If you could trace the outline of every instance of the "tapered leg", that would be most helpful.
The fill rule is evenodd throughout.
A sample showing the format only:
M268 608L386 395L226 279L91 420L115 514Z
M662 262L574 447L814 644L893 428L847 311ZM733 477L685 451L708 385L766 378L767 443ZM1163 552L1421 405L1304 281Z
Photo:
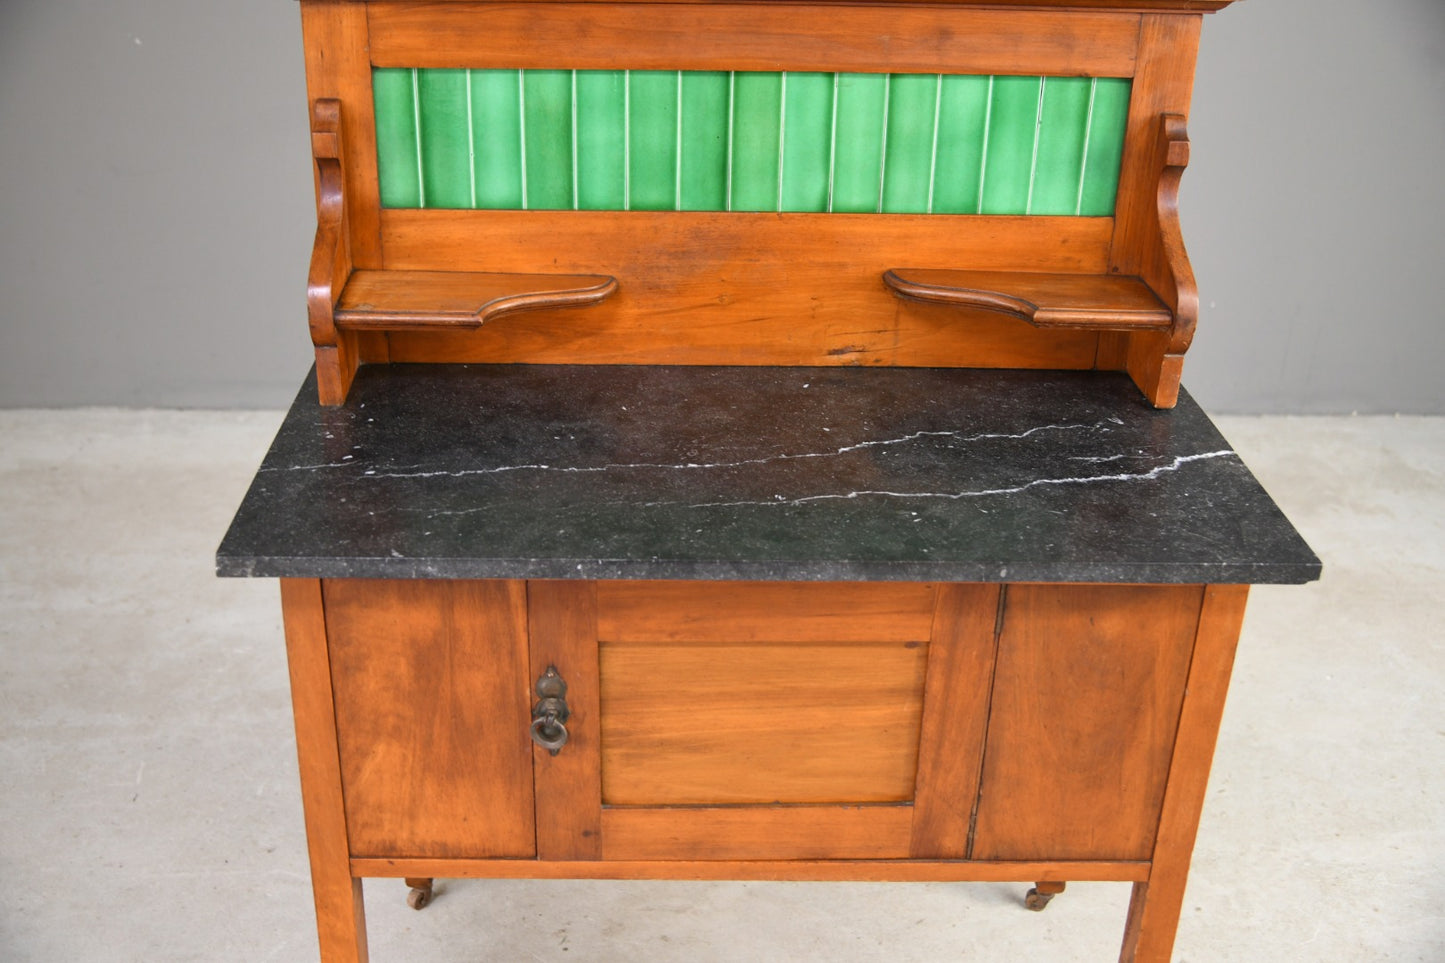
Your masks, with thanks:
M1148 881L1134 884L1120 959L1121 963L1168 963L1171 957L1199 820L1247 597L1247 586L1210 586L1206 587L1163 803Z
M321 957L322 963L364 963L368 960L361 880L351 877L329 664L320 581L303 579L282 579L281 588L301 784Z

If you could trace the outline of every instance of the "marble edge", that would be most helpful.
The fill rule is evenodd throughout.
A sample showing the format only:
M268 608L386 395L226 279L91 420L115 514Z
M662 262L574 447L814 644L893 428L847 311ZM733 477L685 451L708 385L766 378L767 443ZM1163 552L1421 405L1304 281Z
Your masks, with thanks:
M1321 561L1265 564L1232 563L1091 563L1085 566L1069 562L1014 564L951 562L880 562L765 560L746 561L649 559L645 560L550 559L524 560L472 558L418 559L386 557L334 559L217 555L218 577L263 578L644 580L685 581L861 581L1191 584L1306 584L1320 578Z

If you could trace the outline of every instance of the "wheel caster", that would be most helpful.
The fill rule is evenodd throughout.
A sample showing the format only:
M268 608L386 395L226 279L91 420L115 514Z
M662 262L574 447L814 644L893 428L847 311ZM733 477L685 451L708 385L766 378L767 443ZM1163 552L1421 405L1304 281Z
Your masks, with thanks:
M416 879L410 878L405 881L410 888L407 898L408 905L414 910L421 910L430 904L434 896L433 879Z
M1037 912L1044 910L1052 899L1065 890L1065 883L1057 882L1041 882L1028 890L1024 902L1027 909Z

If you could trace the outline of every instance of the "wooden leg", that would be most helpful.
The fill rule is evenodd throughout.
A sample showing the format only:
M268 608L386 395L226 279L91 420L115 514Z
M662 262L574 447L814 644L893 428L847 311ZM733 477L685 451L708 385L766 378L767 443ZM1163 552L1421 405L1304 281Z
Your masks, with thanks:
M329 664L320 582L313 579L282 579L281 589L304 812L322 963L368 963L361 879L351 877Z
M1192 853L1247 596L1247 586L1208 586L1205 592L1161 815L1148 881L1134 884L1120 959L1121 963L1168 963L1172 953Z
M407 899L408 905L415 910L424 909L432 901L434 894L434 880L430 878L408 878L404 881L410 889Z
M1029 909L1035 911L1042 911L1057 894L1063 893L1066 887L1066 882L1039 881L1026 893L1025 906Z

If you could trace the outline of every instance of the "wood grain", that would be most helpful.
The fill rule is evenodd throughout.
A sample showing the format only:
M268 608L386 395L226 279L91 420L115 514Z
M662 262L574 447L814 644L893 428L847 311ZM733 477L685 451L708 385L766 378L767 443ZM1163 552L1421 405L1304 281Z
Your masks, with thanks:
M1183 896L1248 593L1248 585L1210 585L1205 590L1173 756L1163 802L1149 881L1135 883L1121 955L1122 963L1167 963L1171 956Z
M539 859L581 860L601 857L601 766L600 689L596 639L596 583L585 581L531 581L527 583L530 662L529 679L536 681L553 665L568 684L566 698L571 715L567 722L569 741L556 756L539 747L533 746L537 851Z
M588 306L602 302L618 289L614 278L596 275L563 275L420 271L383 271L363 270L353 273L334 312L336 326L345 329L393 329L413 327L477 327L491 319L515 312L548 308Z
M973 810L977 797L996 647L996 637L1001 589L998 585L954 584L939 586L928 658L910 850L915 858L966 858Z
M387 267L392 270L444 270L603 274L618 278L618 294L586 311L537 311L466 334L389 334L392 360L550 363L970 365L1001 367L1090 368L1095 362L1097 335L1091 331L1040 331L988 311L961 320L958 309L899 300L879 280L887 268L906 263L966 264L983 269L1105 273L1111 224L1108 218L656 212L390 210L383 213Z
M829 583L611 581L598 583L598 635L604 642L828 642L920 642L929 639L933 615L934 586L924 583Z
M316 351L319 400L323 405L336 405L344 401L356 372L359 358L354 336L339 332L335 323L335 306L338 295L351 273L350 230L344 198L346 169L344 154L340 102L332 97L314 101L312 113L312 145L317 187L317 226L308 276L307 300L310 334Z
M1151 857L1203 590L1200 586L1076 585L1010 585L1001 630L972 859L1147 859Z
M867 806L789 806L717 808L607 808L603 810L604 860L888 859L907 856L912 807L904 805Z
M601 648L603 801L610 805L667 805L734 803L902 802L913 799L927 640L909 642L604 644ZM779 625L795 621L780 613Z
M532 860L352 859L351 872L364 877L405 877L420 873L449 878L542 879L638 879L905 882L1031 882L1050 879L1088 881L1138 881L1148 878L1148 862L1063 861L1033 862L943 860L658 860L536 861Z
M901 296L931 302L996 311L1019 318L1038 327L1086 328L1092 330L1131 330L1169 327L1173 316L1151 289L1138 278L1109 275L1078 275L1023 272L989 272L940 269L899 268L884 272L884 284Z
M525 590L521 582L327 580L324 586L341 765L352 854L359 856L533 856L534 848L532 753L527 733L530 719Z
M1139 15L1109 11L1060 13L1052 11L833 5L820 17L818 5L801 3L731 4L473 3L370 3L371 59L377 66L667 70L688 69L894 72L953 72L1077 76L1132 76Z
M1177 401L1183 354L1192 338L1198 313L1198 294L1180 235L1166 242L1166 234L1178 229L1178 179L1188 158L1187 139L1179 143L1189 111L1201 21L1201 16L1147 15L1141 19L1138 72L1133 85L1110 258L1110 272L1142 278L1169 306L1176 320L1167 333L1143 332L1101 341L1101 366L1126 369L1155 407L1172 408Z
M333 703L324 609L320 582L308 579L282 579L280 584L307 840L321 956L326 963L366 963L368 956L361 882L349 869L349 850Z
M350 228L349 245L356 267L380 268L381 254L378 218L380 207L376 162L376 145L366 5L338 0L300 0L309 105L324 99L335 99L341 103L341 140L345 142L348 160L345 182L345 198Z

